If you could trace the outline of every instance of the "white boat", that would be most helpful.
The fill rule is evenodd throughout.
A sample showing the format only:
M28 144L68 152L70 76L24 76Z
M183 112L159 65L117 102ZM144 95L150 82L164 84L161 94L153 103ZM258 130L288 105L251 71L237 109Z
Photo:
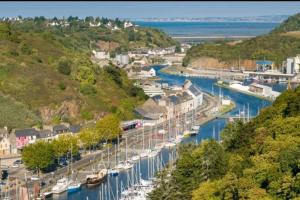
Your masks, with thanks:
M158 150L153 150L149 153L148 157L151 157L149 158L157 156L159 152Z
M200 128L200 126L198 125L194 125L192 128L192 130L198 131Z
M66 191L68 188L69 182L67 178L63 178L58 180L56 185L52 188L52 193L55 194L59 194Z
M130 169L134 166L131 162L127 161L122 165L121 169L126 170Z
M148 156L151 152L151 149L145 149L140 155L141 158L148 157Z
M131 158L131 161L135 162L139 160L140 158L140 156L138 155L134 156Z
M168 148L176 146L176 141L175 140L172 140L168 141L166 144L165 142L165 147L170 147Z

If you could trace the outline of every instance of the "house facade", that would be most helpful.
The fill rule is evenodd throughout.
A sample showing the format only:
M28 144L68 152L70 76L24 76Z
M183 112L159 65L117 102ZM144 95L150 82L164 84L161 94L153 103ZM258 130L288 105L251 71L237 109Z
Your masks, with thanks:
M39 136L39 135L38 131L33 128L28 128L30 129L25 129L15 130L16 144L17 149L21 149L28 144L32 144L36 142Z

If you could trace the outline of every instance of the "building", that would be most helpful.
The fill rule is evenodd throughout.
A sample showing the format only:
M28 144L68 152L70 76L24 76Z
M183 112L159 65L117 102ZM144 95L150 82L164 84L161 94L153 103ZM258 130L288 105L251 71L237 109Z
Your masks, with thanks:
M98 52L94 50L92 52L95 58L96 58L100 60L105 59L110 59L110 55L109 52L102 51L98 51Z
M124 24L124 28L128 28L133 26L134 25L130 22L125 21Z
M203 104L203 93L198 87L194 86L190 80L186 80L183 86L183 91L185 91L190 95L193 97L193 102L194 100L193 106L194 104L194 109L195 109L199 106Z
M137 113L143 117L143 119L148 120L154 120L158 122L160 122L164 120L167 112L166 108L162 106L160 106L151 98L149 98L143 105L136 108L135 111Z
M126 65L129 64L129 56L124 54L120 54L116 55L115 61L116 60L118 64L122 65Z
M71 130L69 128L62 124L58 125L53 126L53 127L52 131L54 135L59 135L60 134L69 132Z
M3 156L11 154L11 146L9 138L9 134L7 130L7 128L2 128L4 129L0 129L0 156Z
M274 64L272 61L266 60L259 60L261 61L256 61L256 70L259 71L263 72L269 70L273 70Z
M253 84L250 84L249 89L249 91L256 93L261 94L265 96L269 96L272 95L272 88L268 86L263 85L255 83L251 83Z
M89 26L92 27L98 27L102 24L99 22L95 23L89 22Z
M21 149L28 144L31 144L35 143L39 136L39 135L38 131L33 128L28 128L30 129L25 129L15 130L16 144L17 149Z
M287 58L286 65L286 74L292 74L299 73L300 69L300 55L295 56L297 57L293 57Z

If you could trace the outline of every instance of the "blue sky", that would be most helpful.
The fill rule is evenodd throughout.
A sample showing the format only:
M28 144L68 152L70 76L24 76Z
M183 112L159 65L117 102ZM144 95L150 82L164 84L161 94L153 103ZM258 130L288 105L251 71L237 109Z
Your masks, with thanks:
M81 17L90 16L100 16L112 18L118 17L121 18L142 18L159 17L163 18L172 17L237 17L276 15L291 15L300 12L300 2L257 2L227 2L223 1L215 2L172 2L168 1L162 2L132 2L128 1L110 2L53 2L50 1L46 2L0 2L0 17L9 17L21 15L25 17L42 16L50 17L77 16Z

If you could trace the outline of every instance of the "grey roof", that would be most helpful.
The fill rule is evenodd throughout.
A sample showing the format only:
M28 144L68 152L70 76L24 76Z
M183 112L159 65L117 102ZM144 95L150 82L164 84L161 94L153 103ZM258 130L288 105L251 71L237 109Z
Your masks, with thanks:
M158 102L161 98L162 100L162 96L160 95L156 95L152 97L151 98L156 102Z
M80 132L81 126L79 125L70 125L70 129L69 127L70 131L70 132L75 133L76 133Z
M68 128L64 125L56 125L54 126L53 127L53 132L66 131L68 131L70 129Z
M180 98L178 96L172 95L167 97L169 98L167 99L169 99L171 104L175 105L180 104Z
M25 129L15 130L15 133L16 137L31 136L38 136L38 131L33 128L28 128L30 129Z
M159 119L160 116L166 112L166 109L164 107L157 105L155 101L151 98L147 100L143 105L136 108L135 111L139 114L145 118L152 119Z
M189 89L195 96L199 96L197 95L201 94L201 92L198 88L193 85L192 84L189 88Z
M44 138L51 137L52 136L52 132L49 130L43 130L39 131L39 138Z

